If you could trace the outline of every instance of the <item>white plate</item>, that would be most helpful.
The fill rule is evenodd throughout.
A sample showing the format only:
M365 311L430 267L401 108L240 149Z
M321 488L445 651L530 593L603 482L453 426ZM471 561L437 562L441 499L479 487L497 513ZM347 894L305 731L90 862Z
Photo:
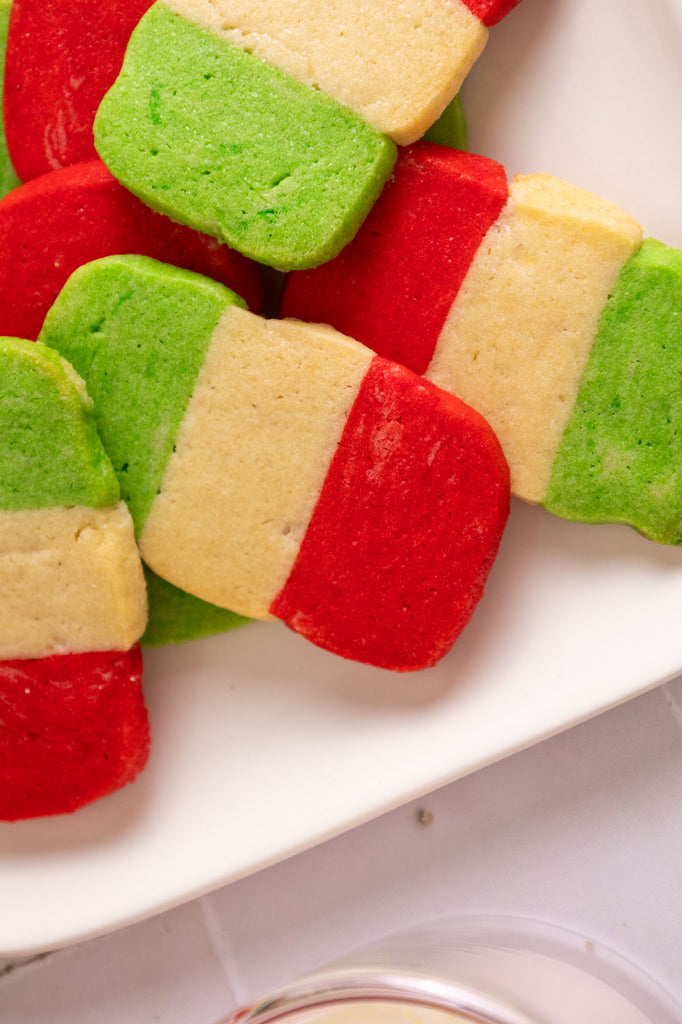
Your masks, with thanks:
M453 652L434 670L404 677L343 662L314 648L276 624L253 624L233 634L147 655L146 681L154 739L151 764L136 784L71 816L0 826L0 954L18 954L54 948L137 920L263 867L633 696L682 671L682 549L662 548L621 527L589 527L568 523L517 502L484 598ZM490 44L465 86L471 148L502 160L511 172L547 171L589 188L621 205L663 241L682 246L682 148L678 108L682 87L682 4L668 0L525 0L492 34Z

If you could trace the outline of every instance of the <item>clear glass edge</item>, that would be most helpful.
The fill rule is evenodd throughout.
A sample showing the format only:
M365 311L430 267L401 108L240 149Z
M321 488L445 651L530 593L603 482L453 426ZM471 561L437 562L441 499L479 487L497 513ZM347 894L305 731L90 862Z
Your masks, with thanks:
M475 1024L546 1024L545 1020L528 1015L505 1000L488 995L476 987L451 981L436 970L433 974L401 967L399 947L427 939L458 942L458 948L478 948L524 950L548 956L582 970L603 982L649 1017L656 1024L682 1024L682 1007L657 980L622 954L600 940L569 928L542 921L499 915L470 915L435 919L388 934L348 952L341 958L305 974L295 981L278 987L261 999L238 1009L221 1020L220 1024L266 1024L304 1011L358 1001L399 1002L452 1012ZM373 958L378 952L385 962L368 966L362 959Z

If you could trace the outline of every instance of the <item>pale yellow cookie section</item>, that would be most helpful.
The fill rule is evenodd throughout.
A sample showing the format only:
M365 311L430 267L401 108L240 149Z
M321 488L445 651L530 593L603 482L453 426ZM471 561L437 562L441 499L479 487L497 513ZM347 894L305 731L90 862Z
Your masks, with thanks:
M255 618L269 618L269 608L290 573L349 412L374 353L329 327L290 321L267 320L236 307L228 307L216 329L181 426L177 443L139 540L142 557L156 573L182 589L212 603Z
M0 659L37 658L57 654L129 649L144 632L147 619L146 589L140 560L134 538L132 521L126 506L120 503L103 509L82 507L0 512Z
M514 178L507 205L482 242L444 325L426 376L483 413L497 433L510 466L513 493L530 502L542 501L555 455L572 409L602 311L623 265L641 244L642 230L632 218L595 195L551 176L539 174Z
M488 30L460 0L265 0L162 0L167 7L306 84L315 87L356 112L378 130L403 145L418 139L451 101L487 42Z

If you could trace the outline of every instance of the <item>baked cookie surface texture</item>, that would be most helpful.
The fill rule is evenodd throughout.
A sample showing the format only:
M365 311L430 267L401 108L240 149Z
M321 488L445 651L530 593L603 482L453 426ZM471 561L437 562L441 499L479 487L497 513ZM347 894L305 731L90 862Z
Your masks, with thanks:
M561 439L543 503L551 511L562 516L592 522L626 522L658 542L682 544L682 396L679 385L682 368L682 252L649 238L625 265L606 304L570 418Z
M326 322L383 355L423 375L429 365L449 311L479 245L507 202L508 190L505 169L496 161L425 142L401 149L394 175L355 238L336 259L314 269L288 275L279 315L311 322Z
M141 662L137 643L146 626L146 591L131 520L95 428L91 402L73 369L45 346L21 339L0 337L0 703L3 729L0 735L0 817L6 819L67 812L132 780L147 759L149 735L141 688ZM92 712L97 702L110 715L101 719Z
M148 208L116 181L100 160L92 160L36 178L0 201L0 334L36 339L45 316L67 278L81 264L106 255L136 253L160 259L215 278L242 294L252 309L259 310L263 300L263 286L258 266L210 237L181 226Z
M632 218L597 196L548 175L526 175L513 179L507 204L477 250L443 328L426 375L448 390L455 384L460 394L489 418L509 459L514 493L530 502L542 501L556 452L573 405L603 308L623 266L641 244L641 229Z
M139 257L110 257L79 269L70 279L46 319L42 337L75 364L94 398L99 428L135 520L142 557L159 576L204 600L254 618L278 617L314 643L347 657L399 671L422 668L441 658L470 617L495 556L509 508L508 470L495 436L480 415L404 368L377 358L371 350L329 328L260 318L240 307L231 293L206 279ZM124 367L113 390L108 373L116 365ZM133 369L154 364L154 378Z
M186 642L226 632L248 623L248 618L200 599L174 586L151 571L147 565L143 566L147 586L148 606L148 623L140 642L142 647L155 647Z
M452 99L487 41L487 29L468 4L453 0L403 0L400 4L380 2L368 4L360 0L289 0L285 5L275 0L164 0L168 7L234 46L247 51L296 80L329 96L400 145L419 139Z
M149 751L149 725L142 690L142 658L138 645L125 652L100 652L0 662L0 713L4 726L0 742L0 819L10 821L72 812L132 782L146 765Z
M98 105L120 70L128 39L136 23L150 5L151 0L110 0L104 5L96 0L14 0L7 48L5 123L9 148L18 176L25 182L50 171L95 158L92 126Z

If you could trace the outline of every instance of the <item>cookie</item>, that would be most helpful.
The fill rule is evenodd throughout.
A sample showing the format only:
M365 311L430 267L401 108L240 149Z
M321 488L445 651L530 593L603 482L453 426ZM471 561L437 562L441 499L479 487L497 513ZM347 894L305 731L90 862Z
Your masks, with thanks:
M71 272L83 263L105 255L130 252L147 255L194 270L215 278L236 289L254 309L260 309L263 301L263 287L259 268L239 254L217 243L214 239L177 224L151 210L123 188L98 159L42 176L13 191L0 202L0 334L36 339L48 309Z
M495 556L509 508L508 472L495 435L477 413L422 379L329 328L263 319L243 309L228 290L207 279L138 256L98 260L73 274L46 319L41 337L74 363L94 397L99 429L133 516L143 558L159 576L202 599L254 618L276 617L318 645L346 657L395 670L423 669L443 656L472 614ZM153 379L143 368L154 365Z
M577 521L626 523L658 542L679 543L682 508L675 483L677 406L672 380L680 315L679 252L649 239L641 246L642 230L633 219L595 195L547 175L517 176L507 191L502 167L469 154L459 154L420 143L402 153L393 179L354 241L336 260L317 269L289 275L279 315L334 325L389 358L397 359L480 410L496 431L510 464L513 494ZM461 183L461 200L448 199L445 170Z
M0 338L0 713L4 725L0 739L0 817L6 820L68 812L131 781L146 761L149 742L147 718L141 691L141 665L138 641L146 626L146 591L131 520L95 428L91 403L73 369L43 345L16 338Z

